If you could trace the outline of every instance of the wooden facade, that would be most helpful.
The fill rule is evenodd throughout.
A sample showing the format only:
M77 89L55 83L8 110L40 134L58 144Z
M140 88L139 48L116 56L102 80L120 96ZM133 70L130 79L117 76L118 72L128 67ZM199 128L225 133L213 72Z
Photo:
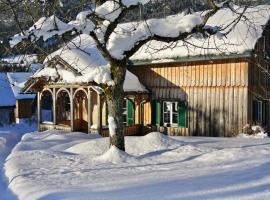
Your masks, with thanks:
M16 119L20 119L31 118L35 112L35 105L33 105L35 101L32 99L17 99L16 102L15 117Z
M187 123L187 127L179 128L163 127L161 122L156 123L158 130L174 135L210 136L231 136L238 132L248 121L248 101L248 60L244 58L241 59L237 58L236 59L207 61L203 61L163 64L145 65L130 67L129 70L138 76L141 82L149 88L152 94L152 100L186 101L188 105ZM152 118L151 113L151 102L147 102L144 107L145 112L144 117L144 125L149 126Z
M87 133L96 132L105 137L109 136L109 132L107 124L108 110L105 97L101 89L96 86L82 85L71 85L55 84L50 83L43 86L42 91L38 92L38 118L39 130L42 131L52 129L64 130L68 132L73 131L78 131ZM140 107L140 102L144 101L145 98L149 98L147 94L126 94L126 98L133 99L134 119L133 123L125 126L124 131L125 135L138 135L141 131L139 123ZM51 96L51 106L49 106L51 111L51 121L47 121L42 118L44 110L44 100L46 96Z

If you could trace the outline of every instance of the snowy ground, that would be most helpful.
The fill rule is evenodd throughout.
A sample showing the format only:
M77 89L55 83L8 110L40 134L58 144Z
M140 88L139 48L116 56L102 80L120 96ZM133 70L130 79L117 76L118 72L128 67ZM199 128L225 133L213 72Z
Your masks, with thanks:
M0 127L0 195L0 199L16 199L14 195L7 189L6 178L5 179L3 168L5 160L8 155L11 151L14 146L19 142L23 133L25 133L36 130L36 124L28 125L30 124L22 124L18 125L15 125Z
M62 134L55 131L40 133L32 133L24 135L21 142L17 145L7 160L5 165L6 175L9 179L9 188L22 200L30 200L91 199L108 199L113 200L130 199L197 199L270 199L270 139L230 138L221 138L179 137L169 138L156 132L143 137L126 137L127 154L121 152L114 148L108 149L108 138L100 138L96 135L87 135L79 133Z

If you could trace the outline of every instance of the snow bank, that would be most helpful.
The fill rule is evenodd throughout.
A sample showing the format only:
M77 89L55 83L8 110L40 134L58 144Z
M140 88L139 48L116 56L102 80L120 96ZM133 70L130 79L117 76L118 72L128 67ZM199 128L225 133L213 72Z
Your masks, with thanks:
M178 147L182 145L182 143L168 136L158 132L153 132L146 135L147 136L139 137L127 137L126 140L126 144L127 152L132 152L139 155L153 151L155 151L170 148L175 148L177 145Z
M269 139L259 140L248 140L240 138L175 137L170 137L157 133L152 133L143 137L126 137L126 144L127 154L114 147L109 148L109 138L98 138L93 135L78 133L63 134L58 131L47 131L43 133L34 133L26 134L10 155L5 164L6 174L9 180L9 187L16 194L18 199L28 200L41 199L45 200L60 199L86 199L96 200L100 199L109 200L121 200L128 199L133 200L150 199L163 200L165 196L172 199L188 199L192 200L201 199L248 199L267 199L270 194L268 187L270 181L269 154L270 148Z
M260 132L258 133L253 135L249 135L244 133L241 133L236 137L241 138L248 138L259 139L268 138L268 134L264 132Z
M95 158L94 160L98 162L107 163L105 162L110 162L115 164L125 162L132 162L136 161L136 159L125 152L120 150L116 147L115 146L111 146L109 150L102 155Z
M245 125L243 129L243 133L241 133L236 137L241 138L252 138L257 139L255 138L260 139L266 138L268 137L268 133L260 126L259 125L251 126L248 124L246 125ZM247 131L248 131L248 133L244 132Z

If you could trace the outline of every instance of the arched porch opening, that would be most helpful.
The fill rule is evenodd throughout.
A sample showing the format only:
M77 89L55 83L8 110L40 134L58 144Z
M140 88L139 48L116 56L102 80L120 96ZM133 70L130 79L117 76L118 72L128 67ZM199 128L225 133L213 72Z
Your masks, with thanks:
M59 125L64 125L71 126L71 103L70 92L66 89L60 89L56 94L56 124Z
M41 93L41 110L40 108L41 114L41 123L48 124L53 124L53 94L51 90L47 89Z
M74 100L74 131L86 132L87 134L88 130L88 104L87 91L86 91L83 89L77 89L74 93L73 102Z

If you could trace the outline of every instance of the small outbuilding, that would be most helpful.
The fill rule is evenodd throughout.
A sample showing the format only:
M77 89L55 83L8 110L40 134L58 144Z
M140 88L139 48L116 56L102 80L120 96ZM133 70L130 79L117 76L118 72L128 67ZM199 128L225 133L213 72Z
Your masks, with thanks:
M0 73L0 95L1 93L0 100L0 123L3 124L18 123L22 120L30 118L34 115L36 108L35 94L21 94L20 91L24 86L24 84L27 80L32 74L27 72L18 72L14 73Z

